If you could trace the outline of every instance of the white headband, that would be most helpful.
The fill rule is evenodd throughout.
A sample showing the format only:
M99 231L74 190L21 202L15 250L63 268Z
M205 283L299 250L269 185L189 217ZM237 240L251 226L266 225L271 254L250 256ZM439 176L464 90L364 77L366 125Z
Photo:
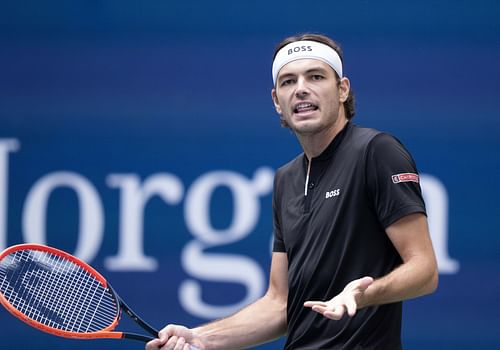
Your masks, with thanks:
M327 45L314 41L306 40L308 41L297 41L286 45L278 51L273 62L272 70L273 84L276 85L276 81L279 71L287 64L293 61L301 59L316 59L325 62L333 68L339 77L343 77L342 70L342 63L339 54L334 49Z

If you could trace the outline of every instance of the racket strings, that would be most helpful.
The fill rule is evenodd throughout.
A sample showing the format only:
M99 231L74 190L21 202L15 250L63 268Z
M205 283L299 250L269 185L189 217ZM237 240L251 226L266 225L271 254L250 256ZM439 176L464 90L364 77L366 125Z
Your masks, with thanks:
M71 332L86 333L104 329L114 322L118 313L118 305L112 293L91 274L78 265L62 257L48 252L24 250L13 252L0 262L0 290L9 303L16 309L31 319L49 327Z

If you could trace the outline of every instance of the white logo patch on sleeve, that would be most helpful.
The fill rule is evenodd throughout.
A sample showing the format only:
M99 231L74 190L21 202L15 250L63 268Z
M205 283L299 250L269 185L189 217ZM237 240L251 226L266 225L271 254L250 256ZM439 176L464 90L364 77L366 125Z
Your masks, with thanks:
M419 175L414 173L400 173L402 174L398 174L392 175L392 182L396 184L398 183L407 182L412 182L419 183Z

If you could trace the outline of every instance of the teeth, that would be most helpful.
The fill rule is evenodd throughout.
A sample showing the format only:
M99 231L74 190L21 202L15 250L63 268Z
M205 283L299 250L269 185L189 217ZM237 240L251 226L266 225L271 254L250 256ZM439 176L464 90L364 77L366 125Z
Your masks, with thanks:
M316 108L313 104L309 103L299 103L295 108L296 111L300 111L313 108Z
M312 107L312 104L308 103L303 103L298 105L297 105L296 109L297 107L297 109L306 108Z

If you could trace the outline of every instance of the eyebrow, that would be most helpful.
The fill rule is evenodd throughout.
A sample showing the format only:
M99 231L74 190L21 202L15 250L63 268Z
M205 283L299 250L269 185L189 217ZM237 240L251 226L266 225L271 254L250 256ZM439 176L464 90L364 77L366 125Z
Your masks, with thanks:
M306 70L305 72L301 73L302 74L309 74L317 72L322 73L326 73L327 71L327 69L317 66L319 67L313 67ZM278 80L282 80L284 78L296 76L299 74L295 73L289 72L291 73L287 73L278 76Z

